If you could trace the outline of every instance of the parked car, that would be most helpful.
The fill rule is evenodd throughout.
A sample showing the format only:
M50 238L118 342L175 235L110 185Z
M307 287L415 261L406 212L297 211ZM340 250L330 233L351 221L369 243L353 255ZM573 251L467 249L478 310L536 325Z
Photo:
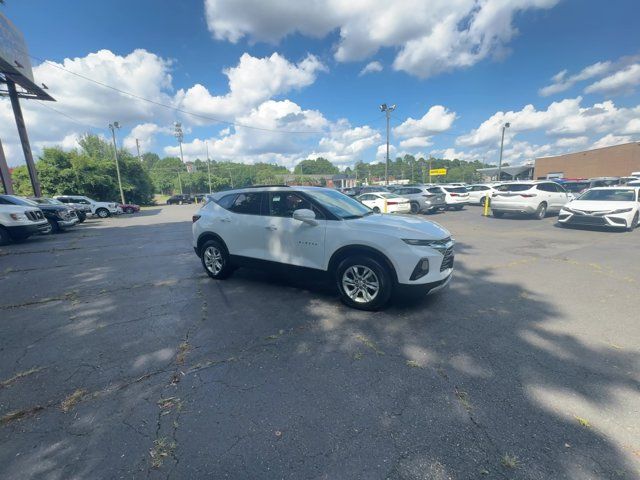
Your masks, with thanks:
M122 211L124 213L128 214L132 214L140 211L140 206L135 204L118 204L118 206Z
M73 195L61 195L54 198L66 204L81 204L89 206L92 214L101 218L108 218L110 215L122 213L122 211L115 202L103 202L97 201L85 196Z
M79 221L75 211L65 205L41 204L23 197L12 195L0 195L0 202L7 204L11 204L35 208L39 208L43 213L50 226L53 234L72 227Z
M193 199L190 195L186 194L179 194L171 196L167 199L166 204L169 205L173 205L190 204L195 203Z
M445 194L441 192L431 192L427 186L419 185L413 186L403 186L395 190L394 193L410 200L410 205L411 213L432 213L446 208Z
M356 199L374 211L376 213L409 213L411 210L410 201L406 198L401 197L393 193L387 192L373 192L359 195Z
M42 211L38 207L17 205L8 202L0 197L0 245L5 245L15 241L22 241L35 234L45 234L50 232L51 228Z
M424 293L434 293L449 284L453 269L454 243L449 232L435 223L408 216L376 215L361 203L335 190L324 187L261 187L238 189L204 205L193 217L193 246L206 273L214 279L225 279L239 266L261 266L274 265L293 268L300 267L326 273L335 282L344 303L352 307L367 310L379 309L387 303L394 289L418 289Z
M490 204L492 194L496 188L500 184L475 184L466 187L469 194L469 203L471 204L484 206L484 205L488 198Z
M571 181L566 181L559 183L567 192L575 195L579 195L587 190L591 187L591 182L588 180L569 180Z
M529 182L517 182L505 184L497 187L497 191L492 194L491 204L492 212L495 217L501 217L506 213L531 215L537 219L543 219L549 213L557 213L570 199L569 195L558 183L551 181L533 181Z
M65 204L54 198L40 197L29 197L29 199L39 204L53 205L66 206L71 209L75 212L78 218L78 223L81 223L85 221L87 216L85 209L86 207L85 205L77 204ZM76 206L80 205L80 207Z
M469 202L469 194L464 186L460 186L443 185L441 186L432 186L428 188L431 193L441 193L445 195L445 203L447 209L462 210Z
M620 185L621 181L620 177L596 177L589 179L590 188L600 187L615 186Z
M563 206L559 214L558 221L560 225L578 225L599 226L625 229L630 232L637 227L640 221L640 187L606 187L604 188L593 188L584 193L578 198Z

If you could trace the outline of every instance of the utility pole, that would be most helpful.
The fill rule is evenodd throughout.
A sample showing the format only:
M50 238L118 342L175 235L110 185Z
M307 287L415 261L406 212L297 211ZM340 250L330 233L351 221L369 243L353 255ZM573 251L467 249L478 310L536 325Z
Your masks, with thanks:
M180 168L184 165L183 152L182 146L183 136L183 131L180 122L174 122L174 135L177 139L179 143L180 153L181 164ZM178 170L178 175L180 194L184 193L183 192L182 185L180 174L180 170Z
M138 141L137 137L135 140L136 142L137 156L140 162L142 162L140 151L139 139Z
M510 124L511 123L507 122L503 125L502 132L501 142L500 153L498 171L497 177L497 181L500 181L501 177L502 164L503 154L504 139L505 135L505 130L510 127Z
M116 121L109 125L109 129L111 130L113 142L114 152L114 156L116 167L117 177L119 188L121 200L122 204L126 204L122 186L119 165L117 150L117 145L116 141L115 130L120 128L120 124Z
M389 151L390 147L389 143L390 131L390 120L391 112L395 110L396 106L395 104L391 106L387 106L387 104L380 105L380 110L386 114L386 152L385 175L385 185L388 185L388 178L389 160L390 162L389 155Z
M432 166L432 159L430 156L429 163L429 183L432 183L432 178L431 174Z
M211 174L210 165L210 161L208 149L208 143L209 142L205 141L206 151L207 163L208 175L209 193L212 193Z

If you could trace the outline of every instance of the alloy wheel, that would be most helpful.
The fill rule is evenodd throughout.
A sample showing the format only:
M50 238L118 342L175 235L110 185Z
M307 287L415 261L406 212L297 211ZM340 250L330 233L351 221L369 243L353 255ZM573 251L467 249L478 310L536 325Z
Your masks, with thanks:
M204 252L204 262L207 269L214 275L218 275L223 268L224 262L222 255L219 249L213 246L209 246Z
M342 287L344 291L350 299L357 303L368 303L374 300L378 295L380 288L380 283L378 277L372 269L366 266L360 265L354 265L346 269L342 277Z

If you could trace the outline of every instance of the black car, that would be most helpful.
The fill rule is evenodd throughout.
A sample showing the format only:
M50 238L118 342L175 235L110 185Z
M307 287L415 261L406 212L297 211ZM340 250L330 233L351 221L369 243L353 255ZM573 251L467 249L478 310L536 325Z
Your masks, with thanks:
M194 203L194 199L190 195L186 194L178 194L170 197L166 202L167 205L190 204Z
M39 204L40 206L45 205L50 205L65 206L75 212L78 218L78 223L82 223L86 220L87 216L86 210L83 208L77 208L76 204L72 204L64 205L66 204L54 198L38 197L29 197L29 199Z
M0 195L0 203L7 204L36 207L40 209L51 226L51 231L55 233L65 229L69 228L78 223L78 218L75 212L66 206L49 204L41 204L29 199L13 195Z

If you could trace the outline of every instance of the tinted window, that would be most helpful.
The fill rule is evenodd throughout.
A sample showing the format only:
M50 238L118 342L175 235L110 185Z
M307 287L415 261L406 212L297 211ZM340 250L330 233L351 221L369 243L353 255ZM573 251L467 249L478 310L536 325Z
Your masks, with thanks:
M226 209L230 209L236 196L236 194L231 194L224 196L216 202L217 204Z
M268 211L270 216L285 217L292 217L295 210L302 209L309 209L315 211L311 202L292 192L270 192L269 194Z
M430 187L432 188L428 188L427 190L432 193L439 194L437 193L442 193L440 187Z
M448 192L459 193L467 193L467 192L466 188L462 187L444 187Z
M554 184L542 183L544 184L541 184L537 185L537 190L548 192L555 192L557 191Z
M70 203L70 200L67 198L61 197L59 198L58 199L58 200L64 203Z
M420 194L421 192L422 191L418 188L409 188L404 190L407 190L402 192L404 193L409 194Z
M506 192L513 192L530 190L533 186L533 184L508 184L504 185L501 185L497 187L495 187L497 191Z
M359 197L360 202L361 201L365 201L374 200L378 197L373 196L375 195L367 194L365 194Z
M231 210L236 213L243 214L260 215L261 209L262 194L259 192L248 192L238 194L230 209Z
M343 219L358 218L371 213L371 210L357 201L336 191L328 190L310 190L305 193L319 203L333 214Z
M568 182L563 184L563 186L566 191L573 192L579 192L589 187L589 183L587 182Z

